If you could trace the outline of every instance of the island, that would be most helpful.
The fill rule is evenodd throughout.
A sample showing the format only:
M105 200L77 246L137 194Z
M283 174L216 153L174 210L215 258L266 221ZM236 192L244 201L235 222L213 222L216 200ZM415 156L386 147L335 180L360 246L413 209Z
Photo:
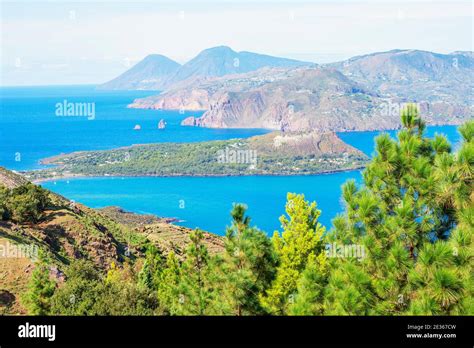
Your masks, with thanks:
M358 169L363 168L368 161L368 157L360 151L342 141L335 133L301 132L288 133L278 131L243 139L237 139L201 142L197 143L164 143L140 145L100 151L83 151L60 155L45 159L41 162L52 167L25 172L27 178L34 181L81 176L225 176L248 175L307 175Z

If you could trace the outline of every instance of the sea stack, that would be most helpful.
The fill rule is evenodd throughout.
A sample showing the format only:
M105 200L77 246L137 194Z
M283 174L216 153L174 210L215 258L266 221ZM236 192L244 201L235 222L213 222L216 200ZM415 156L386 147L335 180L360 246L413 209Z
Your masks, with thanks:
M135 125L136 126L132 129L137 130L141 130L141 126L139 124Z
M158 129L165 129L166 125L166 121L165 123L164 119L161 119L158 124Z
M193 116L190 116L181 121L181 125L184 126L198 126L200 125L199 121L200 121L199 119Z

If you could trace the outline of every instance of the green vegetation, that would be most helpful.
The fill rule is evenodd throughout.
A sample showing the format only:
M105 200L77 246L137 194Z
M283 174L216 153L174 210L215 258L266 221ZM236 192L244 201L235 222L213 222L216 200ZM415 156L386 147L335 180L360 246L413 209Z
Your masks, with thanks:
M10 220L21 223L28 222L34 223L40 220L43 212L49 204L49 193L40 187L30 183L26 183L10 190L4 186L0 186L0 220Z
M156 286L160 283L167 253L175 253L178 264L184 259L184 253L190 242L190 229L168 223L165 219L129 213L114 209L96 210L84 206L27 182L19 175L0 168L0 205L2 212L0 223L0 291L2 295L1 312L7 314L44 314L59 311L61 303L67 306L67 297L59 299L60 289L75 285L69 281L76 278L76 286L98 283L95 296L112 294L128 302L128 296L144 303L124 309L124 313L146 314L169 313L155 306ZM71 314L89 313L108 314L121 314L121 308L103 303L101 308L94 306L76 307L67 312ZM223 238L203 232L203 243L211 256L224 250ZM82 279L80 267L76 265L79 261L94 269L96 276L95 280L88 276ZM121 287L121 282L102 282L113 267L127 286ZM36 252L41 252L42 258L35 266ZM131 271L122 274L127 266ZM49 301L54 292L55 301ZM72 289L70 295L78 291Z
M324 248L322 238L324 229L318 222L320 211L316 209L316 203L309 203L305 201L303 195L288 194L288 200L286 206L286 212L289 217L283 216L280 219L283 229L281 236L276 231L273 237L273 245L279 260L276 275L271 287L262 299L263 303L270 313L277 314L286 314L288 305L291 305L294 299L297 288L297 283L307 264L317 263L320 267L324 267Z
M159 315L164 313L159 306L156 294L138 282L138 274L134 269L127 267L120 270L113 265L105 277L89 262L81 260L74 263L69 269L66 282L56 290L51 299L51 314L62 315Z
M259 296L269 288L274 277L277 260L271 242L263 232L250 226L250 218L245 215L246 209L244 205L234 205L232 212L232 224L227 230L225 241L225 252L216 259L216 265L214 275L217 285L216 289L218 295L213 304L215 313L226 315L258 315L266 313L260 300Z
M23 296L23 300L28 308L30 313L34 315L44 315L50 313L51 309L51 298L54 293L56 285L50 276L50 272L46 255L42 254L41 253L39 261L38 261L30 279L28 290Z
M328 236L329 242L341 245L353 244L362 246L366 255L359 261L354 258L337 258L330 261L331 270L327 280L326 313L340 315L440 314L450 315L474 313L472 276L473 272L474 189L473 180L474 158L474 122L470 122L459 128L464 141L457 154L452 154L450 145L443 136L436 136L432 141L423 137L424 124L420 118L416 108L409 106L402 112L403 130L398 133L398 143L384 134L376 139L376 156L364 172L364 187L358 188L353 181L343 185L343 195L348 212L333 221L334 229Z
M195 230L182 260L172 251L166 257L148 243L144 257L109 267L108 272L98 270L83 260L71 263L65 283L58 283L52 294L47 280L47 288L38 285L38 279L46 279L41 267L31 281L30 297L37 298L28 309L33 313L92 315L114 314L166 315L474 315L473 285L474 245L474 122L470 121L459 128L463 141L458 151L454 154L449 143L442 135L431 139L423 137L424 125L416 108L410 105L402 111L403 128L395 141L386 135L377 136L375 157L363 173L363 186L350 181L343 185L343 198L346 208L343 214L334 218L331 231L325 231L318 222L321 212L301 195L289 193L285 215L281 217L282 230L270 239L261 231L252 226L244 205L235 205L231 213L232 219L224 239L225 251L211 255L203 241L203 232Z
M312 174L326 172L361 168L366 164L367 156L343 142L334 134L288 134L275 132L266 135L253 137L248 139L236 139L221 141L211 141L195 143L165 143L134 146L104 151L80 152L53 157L43 162L57 166L49 169L28 172L27 176L32 180L72 175L102 176L176 176L185 175L189 176L208 175L272 175Z

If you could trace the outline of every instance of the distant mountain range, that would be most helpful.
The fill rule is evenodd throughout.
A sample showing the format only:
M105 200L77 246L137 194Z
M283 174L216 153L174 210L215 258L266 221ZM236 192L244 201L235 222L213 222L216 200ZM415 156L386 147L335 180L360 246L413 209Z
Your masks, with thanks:
M305 131L309 130L332 131L393 129L400 127L399 112L406 102L418 102L423 118L430 124L458 124L474 116L473 96L474 84L474 58L471 52L455 52L451 54L442 54L413 50L395 50L355 57L345 61L331 64L293 67L264 68L246 73L230 74L213 78L189 80L176 84L159 95L136 100L129 107L136 108L201 110L206 112L200 117L189 117L183 121L182 125L222 128L264 128L288 131Z
M149 56L120 76L99 87L110 89L150 89L163 91L155 96L135 100L129 107L136 108L199 110L206 111L201 117L191 117L183 121L183 125L222 128L255 128L259 127L287 131L306 131L310 130L333 131L391 129L400 127L399 112L405 103L414 102L419 104L422 114L429 124L458 124L474 116L473 96L474 84L474 53L458 51L450 54L442 54L418 50L393 50L354 57L344 61L322 65L247 52L236 52L224 45L202 51L199 55L182 66L163 56L155 55Z
M98 87L101 89L124 90L134 90L138 89L155 90L163 90L168 88L175 84L185 81L189 82L212 77L217 77L232 74L245 73L257 70L264 67L283 67L287 68L301 66L308 66L314 64L312 63L248 52L236 52L226 46L220 46L204 50L186 64L182 65L162 55L149 55L137 64L116 78Z

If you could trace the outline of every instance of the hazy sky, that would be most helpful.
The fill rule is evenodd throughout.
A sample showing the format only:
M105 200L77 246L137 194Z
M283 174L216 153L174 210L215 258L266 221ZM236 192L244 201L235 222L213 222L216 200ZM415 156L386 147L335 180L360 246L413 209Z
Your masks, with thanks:
M322 63L340 60L356 55L399 48L419 49L447 53L457 50L473 50L473 6L471 0L459 1L356 1L344 0L318 1L227 1L223 0L195 1L146 1L43 1L1 0L1 68L0 85L35 85L101 83L113 78L150 53L161 53L181 63L193 57L203 49L219 45L227 45L238 51L244 50Z

